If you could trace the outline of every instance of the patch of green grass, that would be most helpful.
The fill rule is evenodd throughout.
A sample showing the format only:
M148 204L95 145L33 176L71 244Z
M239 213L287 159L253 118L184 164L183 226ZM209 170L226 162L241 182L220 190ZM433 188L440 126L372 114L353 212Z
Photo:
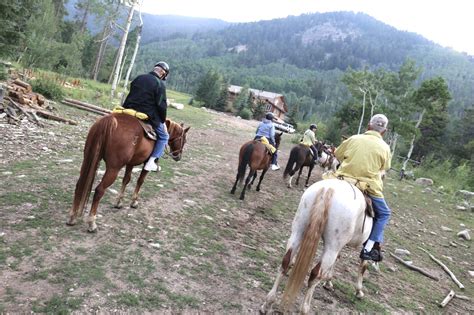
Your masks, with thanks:
M185 126L191 126L191 129L188 134L188 137L192 137L193 128L205 128L214 122L212 115L200 108L185 105L185 110L178 110L169 107L168 114L170 119L179 123L184 122Z
M119 304L125 305L129 307L135 307L139 305L140 303L139 297L136 295L132 293L127 292L123 292L115 296L116 302Z
M68 285L68 284L75 283L79 285L89 285L95 283L107 283L108 281L105 270L104 264L96 259L90 259L79 261L72 261L68 259L62 259L64 260L48 271L50 275L49 280L51 283Z
M6 192L0 196L1 201L2 199L2 204L10 206L16 206L21 205L25 203L34 203L38 202L39 198L37 194L34 192L17 191L19 190L15 191L10 191Z
M75 297L68 297L64 296L54 295L51 299L45 302L44 305L39 305L38 301L33 304L32 311L37 313L58 314L69 314L73 311L79 309L83 300L83 299Z
M177 293L168 292L167 294L169 299L174 302L175 305L181 308L197 308L200 304L198 299L194 297L188 295L176 294Z
M131 284L132 284L137 288L143 288L146 286L144 280L138 273L131 271L130 270L127 276L127 281Z
M233 312L234 311L242 311L243 307L241 304L233 302L224 302L222 305L223 309Z
M388 310L381 304L377 303L370 299L360 299L356 297L355 292L353 285L337 280L334 280L333 283L335 290L342 292L342 294L337 294L341 299L345 303L349 305L351 309L355 310L362 313L368 313L389 314Z
M24 257L27 256L31 256L33 252L33 250L32 245L25 240L17 240L17 241L11 244L10 243L8 254L6 255L14 257L20 260Z
M27 279L31 281L41 280L45 280L48 278L49 272L48 270L37 270L39 271L34 271Z

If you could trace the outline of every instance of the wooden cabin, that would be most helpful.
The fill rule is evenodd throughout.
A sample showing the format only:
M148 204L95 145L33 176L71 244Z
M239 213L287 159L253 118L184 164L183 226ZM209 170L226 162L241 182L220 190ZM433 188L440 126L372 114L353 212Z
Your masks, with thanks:
M254 99L255 102L258 101L266 103L265 112L272 112L276 118L280 121L284 121L285 116L288 111L288 108L285 99L283 95L272 92L254 89L249 88L249 91ZM228 89L229 95L229 102L233 103L242 90L242 87L234 85L230 85Z

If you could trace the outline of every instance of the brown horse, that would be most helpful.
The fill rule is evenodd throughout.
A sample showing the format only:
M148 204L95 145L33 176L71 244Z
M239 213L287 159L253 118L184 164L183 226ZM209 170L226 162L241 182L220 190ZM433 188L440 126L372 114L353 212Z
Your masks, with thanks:
M96 232L97 226L95 222L98 205L106 190L116 179L120 170L126 165L125 174L123 180L121 190L116 203L116 207L121 207L121 202L126 186L130 180L133 167L143 163L147 160L153 150L155 141L146 138L142 127L137 118L124 114L110 114L100 119L92 125L88 134L84 149L84 157L81 168L79 180L76 185L73 206L70 211L68 225L75 225L78 217L82 216L84 208L88 201L96 173L101 160L105 160L106 171L95 191L91 207L87 221L89 225L88 232ZM185 128L181 125L166 119L166 124L170 137L168 143L171 152L169 154L176 162L181 159L183 148L186 142L186 135L190 128ZM149 172L142 169L132 199L131 207L136 208L138 204L138 193L148 173Z
M239 154L239 164L235 182L230 193L234 195L238 183L242 182L246 172L247 165L251 168L245 182L245 184L240 196L240 200L244 200L246 189L250 189L257 175L257 170L262 170L262 172L257 186L255 191L260 191L260 186L264 176L270 166L273 157L269 154L265 145L259 141L254 140L245 143L241 146ZM283 133L277 133L275 136L275 146L278 150L281 141L281 137ZM252 181L250 182L251 177Z
M290 177L287 184L288 188L292 188L292 179L295 173L298 172L298 175L295 183L297 186L303 169L306 165L309 168L305 186L308 187L308 182L315 164L309 147L302 144L296 144L290 152L290 156L284 171L283 176L286 180L289 174ZM316 148L318 152L318 155L321 159L322 153L322 149L323 145L320 141L316 143Z

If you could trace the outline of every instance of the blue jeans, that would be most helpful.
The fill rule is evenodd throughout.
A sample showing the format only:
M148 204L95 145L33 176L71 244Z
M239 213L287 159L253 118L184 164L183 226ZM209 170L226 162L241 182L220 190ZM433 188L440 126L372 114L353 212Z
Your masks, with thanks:
M152 157L159 158L163 155L164 151L169 139L169 135L167 131L166 125L163 123L159 123L159 124L155 129L157 136L157 140L154 147L153 151L151 155Z
M272 156L272 160L271 164L277 164L277 154L278 150L276 150L274 154ZM276 148L275 145L275 143L269 138L267 138L270 144ZM260 140L262 136L255 136L254 140Z
M390 219L391 211L384 199L385 198L370 196L374 210L375 214L374 222L369 239L375 242L383 243L383 238L384 228Z

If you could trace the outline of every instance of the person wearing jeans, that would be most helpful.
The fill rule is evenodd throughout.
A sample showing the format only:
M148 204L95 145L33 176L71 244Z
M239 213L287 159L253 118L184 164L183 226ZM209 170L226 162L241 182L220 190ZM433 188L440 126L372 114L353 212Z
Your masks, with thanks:
M363 134L353 136L344 141L335 151L335 156L341 163L339 168L336 173L336 176L347 177L353 178L368 184L367 192L372 200L372 204L375 214L372 229L369 237L361 251L360 256L362 260L382 261L382 257L380 250L380 245L383 241L384 229L390 219L391 211L386 202L383 195L383 189L382 172L389 169L391 165L391 154L389 146L382 138L387 129L388 121L387 117L382 114L376 114L371 119L368 126L368 130Z
M256 133L254 140L259 140L262 136L266 137L271 145L274 146L276 145L275 140L275 128L273 122L274 117L273 113L269 112L268 112L262 120L262 122L258 125ZM272 170L276 171L280 169L280 167L277 162L277 152L276 150L272 157L271 166Z
M157 140L151 155L144 166L144 170L149 171L158 171L158 166L155 161L162 156L169 139L169 135L165 124L166 120L167 108L166 87L164 82L169 73L169 67L166 62L162 61L156 63L152 71L146 74L140 75L132 81L129 93L123 105L124 108L130 108L148 115L148 120L156 132L157 136Z

